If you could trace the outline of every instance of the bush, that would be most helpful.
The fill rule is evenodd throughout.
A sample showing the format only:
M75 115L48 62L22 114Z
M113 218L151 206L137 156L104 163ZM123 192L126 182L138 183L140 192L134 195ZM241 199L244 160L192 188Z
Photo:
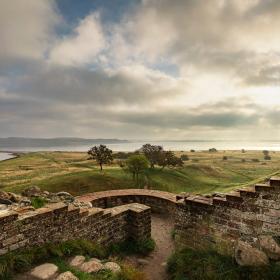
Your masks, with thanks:
M183 280L187 279L198 280L221 280L225 279L230 280L247 280L252 279L256 280L267 279L280 279L280 264L271 264L270 266L257 268L242 267L237 265L234 259L228 256L223 256L214 251L200 251L189 249L185 249L175 252L169 259L167 269L171 280Z
M182 157L180 157L182 161L188 161L189 159L188 155L184 154L182 155L180 156Z
M217 149L215 148L211 148L210 147L209 152L213 152L211 153L216 152L217 152Z
M31 198L31 205L36 209L44 207L47 203L46 199L41 197L33 197L35 198Z
M251 162L259 162L260 160L255 158L251 160L253 161Z
M149 238L150 239L145 239L137 241L130 239L126 240L126 241L115 244L112 245L109 250L111 252L114 254L123 255L132 255L134 254L144 256L148 255L153 251L155 247L155 243L153 239Z
M191 149L190 152L194 153L196 151L193 149Z
M223 162L224 161L228 160L228 157L227 156L223 156L222 160L223 158Z
M271 160L271 156L269 155L265 155L264 158L264 160Z

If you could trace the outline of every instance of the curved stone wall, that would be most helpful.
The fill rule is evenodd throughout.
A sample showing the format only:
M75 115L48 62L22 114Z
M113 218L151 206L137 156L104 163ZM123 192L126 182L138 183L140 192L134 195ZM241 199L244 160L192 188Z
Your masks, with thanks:
M151 207L152 211L157 213L166 214L174 214L176 209L176 194L172 194L172 193L154 190L138 189L126 189L124 190L115 190L99 192L84 195L77 198L79 200L85 202L91 202L94 207L109 208L126 204L133 203L137 203L144 204Z

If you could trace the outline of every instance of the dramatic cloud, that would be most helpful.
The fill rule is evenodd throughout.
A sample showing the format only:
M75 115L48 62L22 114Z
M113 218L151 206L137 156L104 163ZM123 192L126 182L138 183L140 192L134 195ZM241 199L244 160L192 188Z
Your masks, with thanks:
M74 35L71 35L60 40L56 44L52 50L50 54L50 58L51 62L57 63L63 65L70 65L68 66L88 64L93 62L96 56L105 46L105 41L101 24L100 23L98 14L91 14L81 21L74 31Z
M8 1L0 0L0 126L1 136L69 136L167 139L198 138L280 138L279 128L280 40L278 28L280 24L280 5L278 0L172 0L139 0L109 21L110 0L99 9L98 5L82 14L74 13L67 17L54 0L44 0ZM106 4L109 8L104 12Z

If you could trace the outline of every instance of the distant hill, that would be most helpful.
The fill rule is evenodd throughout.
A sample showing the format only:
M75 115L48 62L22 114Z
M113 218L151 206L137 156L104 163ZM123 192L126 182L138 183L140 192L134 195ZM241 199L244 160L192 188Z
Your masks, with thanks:
M8 148L15 147L19 148L24 147L31 147L35 148L42 147L54 147L77 146L86 145L103 144L112 144L125 143L129 142L128 140L112 139L95 139L73 138L69 137L63 138L31 138L13 137L9 137L7 138L0 138L0 148Z

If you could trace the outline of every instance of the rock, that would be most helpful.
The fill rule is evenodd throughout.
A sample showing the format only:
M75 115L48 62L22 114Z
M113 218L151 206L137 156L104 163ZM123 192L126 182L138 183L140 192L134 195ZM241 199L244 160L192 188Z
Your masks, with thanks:
M114 273L120 272L121 270L121 268L117 263L113 262L108 262L104 264L104 269L109 270Z
M44 264L36 267L31 271L30 275L39 279L50 279L54 277L58 271L58 267L55 265L50 263L46 263Z
M99 260L97 262L96 259L94 259L87 262L85 262L80 266L80 270L87 273L94 273L99 271L103 269L104 269L104 267Z
M0 192L0 199L10 199L10 197L7 192L1 191Z
M4 204L0 204L0 211L8 209L8 206Z
M269 258L275 260L279 260L280 258L280 247L279 245L272 236L261 236L259 237L260 245Z
M76 256L74 257L70 260L69 265L75 267L80 267L85 261L85 257L83 256Z
M65 272L59 275L56 279L57 280L78 280L78 278L69 271Z
M41 193L41 189L38 187L36 186L32 186L28 188L23 191L22 194L24 196L30 197L37 196Z
M12 203L12 201L8 199L0 198L0 204L11 205Z
M138 264L142 265L146 265L149 264L149 261L145 259L137 259Z
M59 192L55 195L58 196L60 199L65 200L72 202L75 200L73 196L67 192Z
M263 252L242 241L238 241L238 243L235 249L235 258L238 264L242 266L263 266L268 264L269 262L267 255Z
M31 206L32 202L31 204L31 200L24 198L25 199L21 199L19 202L20 206Z
M21 214L33 211L35 211L35 208L32 206L28 206L24 207L15 207L13 210Z
M9 195L9 200L11 200L13 202L17 203L23 198L21 196L10 192L6 193Z

